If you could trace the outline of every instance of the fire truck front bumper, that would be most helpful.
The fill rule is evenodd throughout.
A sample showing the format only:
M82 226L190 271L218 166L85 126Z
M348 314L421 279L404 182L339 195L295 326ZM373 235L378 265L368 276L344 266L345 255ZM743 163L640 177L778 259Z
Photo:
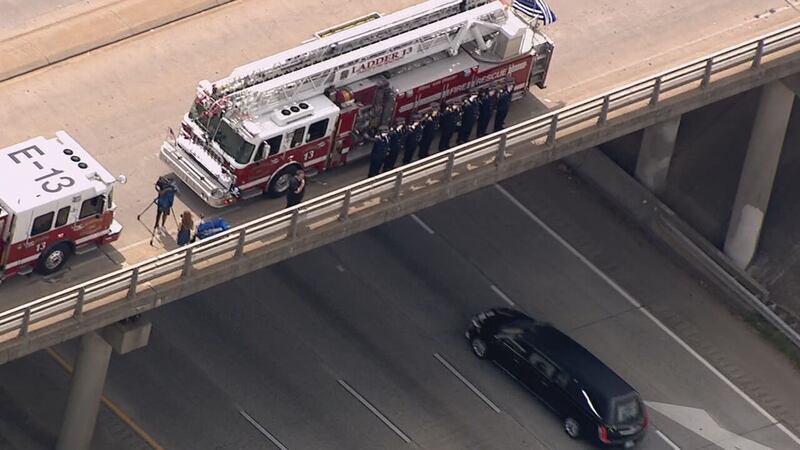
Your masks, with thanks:
M213 176L208 173L190 154L171 142L166 141L161 145L160 158L170 167L180 180L192 189L204 202L213 207L218 208L227 206L235 202L236 198L227 187L222 184Z
M107 244L115 241L119 239L121 233L123 228L122 224L117 221L118 220L113 220L108 234L103 237L102 244Z

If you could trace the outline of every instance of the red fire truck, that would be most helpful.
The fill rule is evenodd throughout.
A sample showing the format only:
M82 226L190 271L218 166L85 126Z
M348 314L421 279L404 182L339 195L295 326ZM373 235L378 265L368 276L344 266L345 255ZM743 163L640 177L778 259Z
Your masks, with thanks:
M45 275L60 270L72 254L80 254L117 239L123 227L114 218L113 188L117 182L124 183L124 176L116 179L67 133L62 131L53 138L38 137L0 150L0 281L12 275L29 273L34 270Z
M501 81L513 83L515 99L527 93L530 82L544 88L553 48L552 41L498 0L432 0L386 16L370 15L316 34L314 39L296 48L235 69L231 75L217 82L200 81L196 98L180 127L161 147L161 156L178 177L212 207L222 207L241 199L264 193L277 196L286 192L292 170L302 167L313 174L343 164L369 150L363 139L378 127L429 109L432 104L460 99L475 90Z

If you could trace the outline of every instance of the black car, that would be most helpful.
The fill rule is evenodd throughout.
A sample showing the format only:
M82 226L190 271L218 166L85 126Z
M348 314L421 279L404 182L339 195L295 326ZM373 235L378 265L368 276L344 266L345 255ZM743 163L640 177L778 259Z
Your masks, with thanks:
M620 446L630 449L643 437L648 424L648 419L644 405L638 393L614 372L587 350L553 326L533 319L521 312L507 308L495 308L476 315L465 333L476 356L491 360L517 380L557 414L563 421L564 430L571 438L585 438L604 446Z

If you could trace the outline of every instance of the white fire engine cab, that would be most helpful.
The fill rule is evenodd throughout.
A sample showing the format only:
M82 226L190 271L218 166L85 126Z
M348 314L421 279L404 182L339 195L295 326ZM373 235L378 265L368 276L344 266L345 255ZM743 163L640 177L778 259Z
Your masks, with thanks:
M282 195L288 187L291 172L300 166L313 173L344 164L367 149L363 137L379 127L428 109L433 104L462 98L477 88L492 86L501 80L513 84L515 99L526 93L530 82L543 88L553 49L552 40L521 19L499 0L433 0L384 16L376 13L316 34L314 39L296 48L235 69L231 75L217 82L200 81L196 98L180 127L161 147L161 158L171 167L177 176L211 206L221 207L258 194Z
M0 281L12 275L29 273L34 270L45 275L59 270L73 253L80 254L117 239L123 227L114 218L113 188L116 182L124 183L124 176L116 179L67 133L62 131L53 138L38 137L0 150Z

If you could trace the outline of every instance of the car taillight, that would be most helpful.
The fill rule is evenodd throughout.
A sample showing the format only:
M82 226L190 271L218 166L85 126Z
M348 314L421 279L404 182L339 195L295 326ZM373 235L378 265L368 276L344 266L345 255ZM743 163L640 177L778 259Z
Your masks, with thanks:
M646 429L648 427L649 423L649 417L646 412L644 415L644 419L642 427L642 429Z
M598 434L599 440L603 443L609 443L610 441L608 437L608 429L603 425L599 425L598 428Z

